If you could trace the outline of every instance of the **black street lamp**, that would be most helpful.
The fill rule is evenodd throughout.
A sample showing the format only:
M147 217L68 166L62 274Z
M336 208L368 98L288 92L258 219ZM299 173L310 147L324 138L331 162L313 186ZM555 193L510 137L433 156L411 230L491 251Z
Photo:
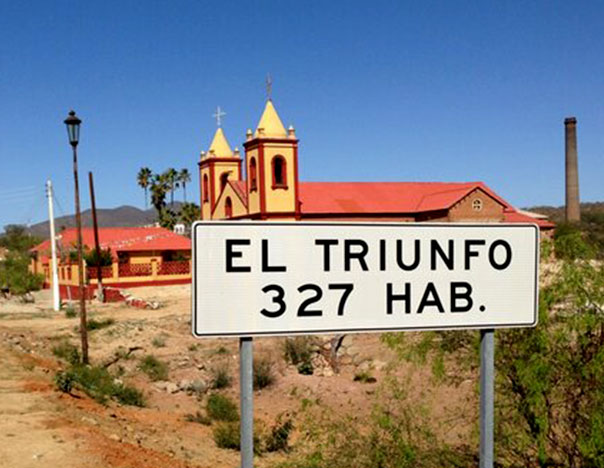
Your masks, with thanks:
M78 268L79 291L80 313L80 330L82 350L82 360L84 364L88 364L89 360L88 355L88 348L86 310L84 282L83 252L82 231L79 194L78 172L77 159L77 146L79 142L80 125L82 121L76 116L75 111L71 110L68 116L64 121L66 125L70 144L73 149L73 168L74 176L75 198L76 225L77 229L77 246Z

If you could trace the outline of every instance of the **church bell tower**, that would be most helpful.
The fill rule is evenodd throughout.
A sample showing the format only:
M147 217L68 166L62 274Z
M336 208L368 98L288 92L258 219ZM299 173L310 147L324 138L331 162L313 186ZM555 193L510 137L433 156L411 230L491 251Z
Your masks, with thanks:
M248 205L248 214L255 219L295 219L299 218L298 193L298 143L293 126L286 130L270 98L266 102L265 108L255 131L248 130L244 144L247 181Z

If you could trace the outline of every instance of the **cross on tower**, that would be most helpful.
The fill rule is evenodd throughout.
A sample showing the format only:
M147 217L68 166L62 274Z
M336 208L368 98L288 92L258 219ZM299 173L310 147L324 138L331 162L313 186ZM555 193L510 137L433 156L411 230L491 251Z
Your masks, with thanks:
M215 114L213 114L213 117L216 119L218 128L219 127L221 127L221 118L227 114L221 110L220 106L217 106L217 109Z
M270 73L268 73L266 79L266 86L267 100L269 100L270 101L272 97L272 86L273 82Z

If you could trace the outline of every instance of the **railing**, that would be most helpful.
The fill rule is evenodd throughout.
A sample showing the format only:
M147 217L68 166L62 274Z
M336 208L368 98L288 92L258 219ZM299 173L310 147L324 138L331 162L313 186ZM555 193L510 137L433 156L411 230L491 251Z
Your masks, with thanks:
M108 278L112 278L113 276L113 270L112 266L104 266L102 267L101 268L101 278L103 279ZM93 279L97 279L98 277L98 268L95 266L87 266L87 277Z
M119 264L118 271L118 275L121 277L129 277L148 276L152 276L152 265L149 263L143 263L139 264L133 263L125 263L123 264Z
M184 275L190 273L190 263L187 261L163 261L159 266L158 275Z

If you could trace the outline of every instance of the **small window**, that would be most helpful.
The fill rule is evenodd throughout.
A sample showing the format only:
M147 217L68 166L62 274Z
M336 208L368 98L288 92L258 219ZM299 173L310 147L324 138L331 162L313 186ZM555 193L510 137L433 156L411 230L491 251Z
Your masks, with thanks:
M227 197L225 201L225 217L227 218L231 218L232 216L232 201L230 197Z
M230 173L226 172L222 174L221 174L220 178L221 192L226 186L227 182L229 174Z
M473 210L478 212L482 210L483 206L482 200L478 199L474 199L472 203L472 208Z
M257 189L257 169L256 162L255 158L251 158L250 163L250 191L256 191Z
M273 188L287 188L287 176L286 161L283 156L277 155L272 160L272 173L273 175L272 180L273 184Z
M208 202L209 200L209 188L208 177L206 173L203 177L203 188L202 186L203 194L203 202Z

